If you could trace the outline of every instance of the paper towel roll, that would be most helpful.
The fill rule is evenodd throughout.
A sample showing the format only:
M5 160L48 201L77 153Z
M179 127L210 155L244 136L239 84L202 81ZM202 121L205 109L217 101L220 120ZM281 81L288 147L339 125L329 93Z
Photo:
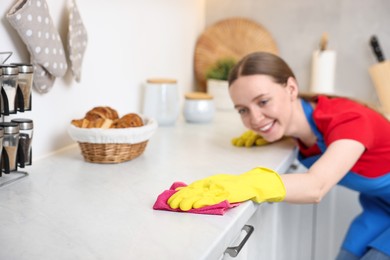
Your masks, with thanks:
M371 66L369 69L369 73L374 84L375 89L380 102L381 108L383 113L388 117L390 116L390 96L389 92L390 86L390 61L386 60L386 61L381 62Z
M336 59L336 52L332 50L326 50L322 51L318 50L313 53L312 60L312 74L310 90L311 92L329 94L335 94L335 88L334 83L335 79Z

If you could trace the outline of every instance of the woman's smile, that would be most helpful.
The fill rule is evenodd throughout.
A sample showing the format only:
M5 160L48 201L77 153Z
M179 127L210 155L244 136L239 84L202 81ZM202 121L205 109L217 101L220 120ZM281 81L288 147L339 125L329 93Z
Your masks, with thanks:
M276 121L271 121L273 122L270 122L263 126L259 128L260 132L266 132L270 130L273 126L275 122Z

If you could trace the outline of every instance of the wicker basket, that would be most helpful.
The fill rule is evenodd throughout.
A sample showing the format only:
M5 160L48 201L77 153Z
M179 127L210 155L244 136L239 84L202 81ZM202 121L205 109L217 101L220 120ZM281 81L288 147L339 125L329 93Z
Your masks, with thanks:
M141 155L145 150L149 139L153 134L157 128L157 122L153 119L143 117L144 126L140 127L117 129L102 129L94 128L88 129L75 127L74 125L69 125L68 132L72 139L78 142L80 149L85 161L95 163L101 163L106 164L115 163L119 163L131 160Z
M136 144L99 144L87 143L79 142L79 146L82 154L85 160L89 162L96 163L119 163L131 160L141 155L144 151L148 142L146 141Z

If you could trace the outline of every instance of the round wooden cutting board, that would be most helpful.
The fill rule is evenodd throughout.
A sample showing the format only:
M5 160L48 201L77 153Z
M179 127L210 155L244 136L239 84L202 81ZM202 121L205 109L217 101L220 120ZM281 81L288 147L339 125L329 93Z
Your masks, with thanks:
M200 36L197 41L195 48L194 61L195 75L197 82L199 91L206 92L206 72L220 59L232 58L237 61L247 54L258 51L263 51L278 54L278 49L275 41L269 31L256 22L245 18L230 18L218 22L208 27Z

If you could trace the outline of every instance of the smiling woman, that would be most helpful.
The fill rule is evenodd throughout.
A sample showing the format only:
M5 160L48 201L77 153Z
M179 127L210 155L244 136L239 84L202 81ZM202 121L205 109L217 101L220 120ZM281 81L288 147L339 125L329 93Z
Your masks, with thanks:
M299 148L298 159L309 170L306 172L280 175L285 194L279 194L286 203L318 203L333 186L339 184L360 193L360 201L364 211L352 222L337 260L358 259L365 260L372 259L373 254L382 256L374 259L390 260L390 249L388 245L390 238L390 144L390 122L378 112L348 98L318 95L306 100L299 96L298 83L289 66L279 57L271 53L257 52L246 56L232 69L229 79L229 92L234 105L246 127L260 135L270 142L278 141L285 136L292 137ZM271 193L263 185L271 187L280 186L279 179L275 178L259 181L256 173L252 173L250 185L237 187L235 183L224 186L216 179L206 179L212 194L216 194L212 187L226 187L222 192L227 198L239 190L244 191L254 189L266 197ZM196 202L206 194L210 194L206 189L192 196L190 191L183 188L180 194L186 194L185 201L191 201L191 205L185 204L189 208L200 205ZM173 201L171 207L178 207ZM254 197L249 199L255 201Z
M286 189L285 201L295 203L318 203L330 189L338 183L353 190L360 192L360 201L364 211L352 223L343 244L342 249L337 259L373 259L370 255L381 255L381 259L390 259L390 249L387 244L390 238L390 199L390 139L386 133L390 128L390 122L377 112L359 103L346 98L319 95L308 99L302 99L298 94L298 84L289 66L279 57L269 53L260 52L248 55L241 60L232 71L229 78L229 91L234 104L245 126L261 135L269 142L278 140L285 136L294 137L299 148L298 160L309 169L307 173L283 175L282 179Z

